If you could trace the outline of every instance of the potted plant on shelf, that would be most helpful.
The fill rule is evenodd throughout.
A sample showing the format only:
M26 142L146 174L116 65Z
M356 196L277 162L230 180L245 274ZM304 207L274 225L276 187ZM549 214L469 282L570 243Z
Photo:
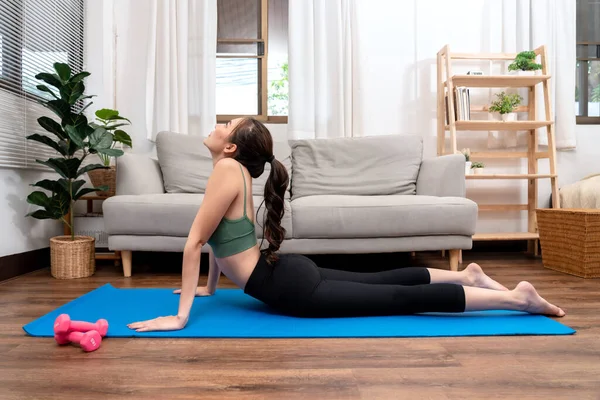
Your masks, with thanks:
M470 157L470 149L468 148L464 148L466 149L462 149L461 152L464 155L465 159L465 173L467 176L470 172L472 163L471 164Z
M497 99L492 102L488 110L493 113L499 113L502 121L512 121L516 120L516 115L515 108L520 104L523 99L520 95L516 93L512 94L507 94L503 91L496 94Z
M80 110L83 100L93 97L84 95L85 87L83 81L90 73L85 71L72 75L70 67L63 63L54 63L55 73L39 73L35 77L51 86L37 85L38 90L51 94L52 99L42 99L38 102L58 116L58 121L45 115L37 119L39 125L54 136L36 134L28 135L27 139L39 142L52 148L57 152L56 157L35 161L55 171L59 175L55 180L45 179L30 185L47 191L36 190L29 194L27 202L40 208L25 215L38 219L49 219L60 220L70 228L71 236L57 236L50 239L51 263L51 274L56 278L65 279L91 276L95 271L95 238L87 236L75 236L73 208L76 200L85 194L100 190L106 190L106 187L84 188L85 179L77 179L91 170L106 168L101 164L84 164L85 159L91 154L106 154L115 156L122 154L121 150L111 148L112 141L105 128L91 126L83 113L91 102Z
M536 55L534 51L525 51L518 53L516 57L513 62L509 64L508 69L509 73L515 73L518 75L534 75L539 72L542 68L541 64L535 62Z
M472 171L473 169L474 174L482 174L484 170L485 165L483 163L479 162L473 162L471 166Z
M130 136L124 131L118 128L126 125L130 125L129 119L119 115L119 111L105 108L95 111L96 120L100 123L90 123L95 128L101 127L105 129L104 133L107 137L106 142L110 139L111 144L110 149L114 150L115 145L119 142L132 148L132 141ZM115 157L122 155L124 153L109 152L111 153L99 152L96 154L106 168L92 170L87 173L93 186L108 186L107 190L98 191L95 193L99 196L109 197L114 195L116 191L116 166L111 164L111 160Z

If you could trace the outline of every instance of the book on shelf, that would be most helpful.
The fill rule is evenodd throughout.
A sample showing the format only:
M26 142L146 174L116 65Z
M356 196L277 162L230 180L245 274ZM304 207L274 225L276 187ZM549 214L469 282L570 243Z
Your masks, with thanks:
M468 88L464 87L455 87L454 90L454 94L453 98L454 102L454 115L456 121L461 120L470 120L470 93ZM446 120L446 124L449 124L448 97L447 93L445 97Z

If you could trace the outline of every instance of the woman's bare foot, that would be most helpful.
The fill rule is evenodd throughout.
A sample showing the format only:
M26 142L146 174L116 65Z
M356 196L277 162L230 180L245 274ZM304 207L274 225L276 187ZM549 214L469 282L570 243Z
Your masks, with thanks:
M479 265L475 263L471 263L466 267L464 271L467 277L468 286L491 289L496 290L508 291L509 289L504 286L491 278L484 273L482 269Z
M539 314L556 316L561 317L565 315L565 312L557 306L551 304L540 296L535 289L529 282L523 281L518 284L513 291L519 302L522 302L523 306L523 311L534 314Z

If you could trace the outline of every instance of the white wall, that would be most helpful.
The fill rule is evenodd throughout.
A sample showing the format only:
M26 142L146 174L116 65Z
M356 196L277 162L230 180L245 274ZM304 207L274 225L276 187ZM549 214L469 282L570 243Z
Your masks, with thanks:
M0 184L2 188L0 192L0 223L2 230L0 245L0 257L48 247L50 237L61 234L62 227L58 222L49 220L42 221L29 217L24 217L27 213L37 208L28 204L25 198L35 189L28 184L34 183L42 179L53 178L54 174L31 170L13 169L0 169Z

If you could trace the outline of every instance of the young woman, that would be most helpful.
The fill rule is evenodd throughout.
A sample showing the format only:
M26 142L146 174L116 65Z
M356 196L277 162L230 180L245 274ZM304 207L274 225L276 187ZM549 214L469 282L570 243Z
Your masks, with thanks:
M280 223L284 213L284 195L289 179L286 169L273 155L273 143L269 130L261 123L251 118L235 119L224 125L217 125L204 142L213 156L214 170L208 181L204 199L194 220L184 250L182 273L182 288L174 292L181 295L177 314L129 324L135 331L176 330L184 328L195 296L206 296L214 294L221 272L250 295L284 314L308 317L364 316L373 315L395 315L428 312L457 312L495 309L516 310L562 317L565 313L561 309L545 301L528 281L519 283L514 290L509 290L486 275L477 264L470 264L464 271L456 272L437 269L410 267L375 273L358 273L320 268L305 256L289 254L276 255L286 232ZM266 163L270 163L271 169L264 191L266 218L264 222L264 237L269 243L268 248L261 251L256 239L252 190L252 179L262 175ZM198 287L201 249L206 242L211 248L207 286Z

